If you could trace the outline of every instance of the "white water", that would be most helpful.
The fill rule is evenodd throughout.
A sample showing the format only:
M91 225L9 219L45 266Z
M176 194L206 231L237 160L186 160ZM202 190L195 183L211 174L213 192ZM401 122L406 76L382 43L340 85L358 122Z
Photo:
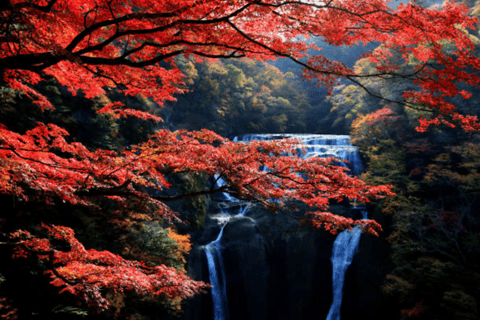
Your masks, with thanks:
M228 302L226 288L226 274L221 251L222 250L221 241L224 229L230 219L236 216L242 216L247 212L248 206L242 206L239 210L238 214L234 216L231 215L222 211L220 215L213 217L222 227L216 239L204 247L206 255L209 272L209 279L212 286L211 290L213 306L214 320L229 320L229 315ZM227 201L231 202L237 200L225 193Z
M205 248L209 272L209 279L212 286L212 295L214 311L214 320L224 320L228 319L228 305L226 291L226 279L225 270L221 253L220 242L223 234L223 230L227 223L226 221L220 231L217 237L217 239L208 244Z
M340 320L340 313L343 294L343 287L345 278L345 274L353 259L356 251L357 251L361 234L359 227L356 227L352 230L345 230L338 235L333 245L331 260L333 273L332 275L333 301L327 316L327 320ZM361 210L364 219L367 219L367 211Z

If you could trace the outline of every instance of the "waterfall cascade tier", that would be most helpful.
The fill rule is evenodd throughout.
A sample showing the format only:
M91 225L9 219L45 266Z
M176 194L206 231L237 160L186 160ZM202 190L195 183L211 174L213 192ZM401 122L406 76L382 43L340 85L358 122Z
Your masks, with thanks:
M358 152L358 148L350 144L350 135L334 135L312 134L248 134L241 137L236 137L232 140L242 142L249 142L255 140L260 140L264 141L278 139L296 139L300 141L306 149L306 153L303 158L316 157L321 157L323 158L332 156L339 159L343 160L345 165L350 169L353 175L358 176L363 170L362 163Z
M353 175L358 175L363 170L361 161L356 147L352 146L347 135L326 135L304 134L252 134L234 138L234 141L247 143L253 140L267 140L289 138L299 140L306 149L305 158L312 157L328 157L332 156L342 160L342 164L348 167ZM204 247L208 265L210 282L212 286L213 320L225 320L230 318L227 296L227 275L222 255L222 238L224 229L232 218L242 216L249 212L247 206L240 206L240 212L231 212L227 210L213 217L221 228L216 239ZM341 233L335 241L331 257L333 272L333 300L327 320L339 320L345 272L352 260L360 239L360 230L352 230L354 231ZM223 200L228 203L224 208L228 208L229 203L235 202L234 208L238 209L239 201L226 193ZM217 184L221 185L225 182L218 178Z

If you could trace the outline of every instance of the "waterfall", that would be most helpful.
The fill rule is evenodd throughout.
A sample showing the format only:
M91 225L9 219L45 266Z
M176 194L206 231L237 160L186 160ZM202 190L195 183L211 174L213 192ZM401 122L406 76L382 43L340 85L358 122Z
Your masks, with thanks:
M222 210L221 214L213 218L221 224L220 231L216 239L205 246L204 247L207 260L209 275L209 280L212 287L211 292L212 296L214 320L228 320L229 316L229 312L226 288L226 274L221 251L221 241L224 229L232 217L229 213L226 213ZM239 213L235 216L244 216L248 209L247 205L240 206ZM226 193L222 193L227 202L234 202L239 201ZM220 186L225 183L221 178L215 177L218 178L217 183Z
M287 138L294 138L300 140L306 147L305 158L312 157L328 157L332 156L343 160L347 160L349 164L344 164L350 169L353 175L357 175L362 172L362 164L356 147L352 146L349 141L350 137L346 135L291 134L253 134L234 138L233 141L244 142L249 142L253 140L267 140ZM242 205L238 214L234 215L227 211L214 217L222 227L216 239L204 247L207 259L210 283L213 287L211 291L212 293L214 320L229 320L229 311L226 292L226 274L222 257L221 243L224 229L232 217L245 215L248 211L248 206ZM346 269L350 265L359 242L361 232L358 228L348 232L344 230L335 241L331 259L334 272L333 277L334 299L327 320L340 320L339 314L342 298L343 283ZM228 204L234 202L238 206L241 202L228 194L224 193L224 201ZM218 186L222 186L226 182L216 176ZM367 212L362 212L365 219Z
M345 230L338 235L333 245L331 260L333 273L332 275L333 301L326 320L340 320L340 312L343 295L343 287L346 271L352 261L360 240L361 232L360 227L356 227L352 230ZM361 210L363 219L367 219L367 214L366 210Z
M326 320L340 320L340 314L343 295L343 289L345 274L355 255L360 241L361 231L359 227L356 227L352 230L345 230L338 235L333 246L331 259L332 267L332 276L333 300ZM353 175L357 176L363 171L361 160L358 152L353 152L353 153L345 157L349 162L354 164L352 171ZM364 220L368 218L368 214L366 210L361 210L361 213Z
M226 291L226 279L225 270L221 253L220 243L223 233L223 231L228 221L225 221L216 239L207 245L205 246L205 250L209 272L209 276L210 284L213 286L211 290L214 310L214 320L228 320L228 305Z

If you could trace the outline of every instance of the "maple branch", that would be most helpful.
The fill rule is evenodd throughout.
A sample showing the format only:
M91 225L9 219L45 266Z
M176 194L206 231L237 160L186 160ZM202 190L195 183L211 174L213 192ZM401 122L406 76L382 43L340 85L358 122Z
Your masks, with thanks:
M122 183L121 185L109 187L110 188L83 188L76 191L75 193L79 195L87 195L93 191L96 195L96 193L100 194L105 193L105 195L114 195L120 190L128 188L132 182L132 181L133 180L129 179Z
M278 8L283 6L292 5L299 5L311 7L318 9L330 9L340 11L346 13L351 16L350 18L356 17L360 19L356 22L363 24L356 28L350 28L353 29L364 29L366 25L370 25L374 29L378 31L385 32L391 32L395 29L386 29L380 28L372 23L373 22L366 19L365 16L367 16L381 12L386 14L391 15L391 13L385 10L380 9L376 6L370 5L376 9L362 13L357 13L338 6L332 6L333 0L330 0L329 2L323 5L312 3L306 3L302 1L288 1L276 4L256 3L256 5L268 7ZM286 16L293 21L298 22L305 26L309 26L309 23L305 21L289 15ZM278 16L283 16L285 15L273 10L271 11ZM315 20L317 18L311 17Z
M226 59L233 58L241 58L247 56L244 54L237 54L237 51L234 51L229 54L209 54L202 52L197 51L193 51L193 53L199 56L205 57L208 58L222 58Z
M228 20L227 23L238 33L243 37L249 41L265 49L270 52L272 56L278 56L282 57L289 58L300 65L308 68L309 66L305 64L299 60L296 59L290 55L276 50L254 39L238 28L232 21Z
M241 47L234 46L215 42L209 42L203 43L184 40L178 40L163 44L148 42L143 42L140 46L133 48L129 50L124 50L124 53L120 57L115 59L111 59L113 64L121 64L115 62L116 59L121 60L128 61L132 61L130 60L124 59L133 54L141 51L147 47L162 48L174 47L180 45L186 45L204 47L217 47L221 49L229 49L234 50L230 53L210 54L203 52L194 50L192 53L200 56L212 58L238 58L245 57L245 54L240 54L236 55L235 53L240 52L238 51L253 53L261 53L250 50L247 50ZM174 55L178 55L187 51L182 49L171 53ZM90 51L90 47L89 50L82 50L75 53L77 55L83 54ZM154 60L146 60L142 62L149 65L154 64ZM166 54L160 57L163 60L167 59ZM109 79L113 81L110 77Z
M262 6L278 8L283 6L292 5L296 5L312 7L318 9L331 9L335 10L342 11L350 15L359 17L363 18L365 16L380 12L387 12L378 8L375 10L363 13L356 13L350 10L337 6L330 6L334 1L332 0L327 3L323 5L312 3L307 3L303 1L287 1L275 4L256 2L255 5ZM367 22L369 21L364 21Z
M295 63L303 67L308 70L318 73L329 75L341 76L346 77L360 77L358 78L367 77L376 77L380 75L386 73L366 75L347 74L343 74L338 72L325 70L320 70L313 67L292 56L292 55L288 53L284 53L274 49L254 39L248 35L240 29L232 22L228 21L227 23L237 32L243 37L249 41L271 52L271 56L278 56L290 59Z
M120 88L120 89L123 93L123 86L122 84L117 82L114 78L105 74L104 72L96 71L92 69L87 66L83 65L84 69L97 76L97 77L104 78L108 80L113 82L116 86L116 88Z
M128 50L128 55L139 51L145 47L151 46L157 48L166 48L171 46L186 45L196 47L208 47L230 49L232 50L253 53L260 53L262 52L250 50L244 47L248 47L248 42L246 42L242 45L238 45L236 46L218 42L195 42L187 40L181 39L183 40L178 40L163 44L148 42L143 43L142 45L129 51ZM198 54L197 50L194 54Z
M365 85L363 85L360 81L356 80L349 76L346 76L347 79L353 82L367 92L367 94L382 100L385 101L401 105L415 110L428 112L433 113L435 113L434 110L425 108L421 108L419 105L413 104L405 100L393 100L377 94L368 89Z
M117 32L107 39L98 44L73 52L73 50L81 41L95 30L112 24L116 24L124 20L119 18L97 23L87 28L74 38L70 44L64 50L69 53L62 55L55 55L51 52L47 52L38 54L18 54L12 53L12 56L6 57L0 59L0 69L20 69L36 71L37 72L56 64L63 60L69 60L69 55L76 57L86 64L95 65L125 65L140 68L157 63L174 56L184 53L184 50L178 50L158 56L149 60L134 62L130 60L123 59L129 55L142 50L147 46L150 46L159 48L173 46L180 44L187 44L199 46L216 46L227 47L227 44L204 44L189 42L185 40L180 40L165 44L160 44L146 43L117 58L110 58L83 56L84 54L96 51L100 51L108 45L121 38L126 36L148 34L164 31L173 27L179 24L192 24L219 23L229 18L230 16L206 21L200 20L179 20L164 26L150 29L131 30L122 32ZM129 20L134 18L125 16L125 20ZM232 49L245 49L231 46ZM212 56L213 57L222 57L222 55ZM139 19L138 13L134 16ZM236 57L242 57L245 55L239 55ZM238 13L243 10L237 10Z
M48 253L48 258L50 269L56 277L60 278L63 281L68 284L73 285L77 283L75 282L70 280L60 274L55 267L53 261L54 256L54 252L53 250Z
M141 196L138 192L131 190L121 190L126 188L132 181L128 181L120 186L109 188L96 188L84 189L76 191L75 194L81 196L93 197L94 196L130 196L144 199L145 195L141 194ZM204 195L213 194L221 192L225 192L231 194L237 194L229 190L227 186L223 186L216 189L212 189L193 192L171 196L153 196L149 195L148 197L156 200L163 201L172 201Z
M21 241L19 242L8 242L0 243L1 244L6 244L16 246L20 246L25 250L38 256L47 256L48 264L49 268L55 276L56 276L62 280L66 283L73 285L77 283L68 279L60 274L55 267L54 262L53 263L54 259L55 250L44 251L34 250L30 248Z
M115 59L96 57L92 57L84 56L80 57L81 61L90 65L123 65L137 68L141 68L158 63L159 62L167 59L181 54L186 51L182 49L158 56L154 58L147 60L137 62L130 60L121 58L113 58Z
M229 190L227 186L223 186L221 187L216 189L212 189L199 191L172 196L153 196L155 199L163 201L173 201L182 199L187 198L194 197L202 195L214 194L216 193L223 192L235 195L236 193Z
M205 20L178 20L159 27L146 29L129 30L121 32L116 32L111 36L100 43L80 50L75 52L73 51L84 39L92 34L96 30L113 25L118 26L120 23L134 20L150 20L172 18L179 15L184 11L188 9L187 7L181 8L173 12L159 13L134 13L95 23L85 29L76 36L65 48L66 55L55 55L51 52L46 52L38 54L16 54L12 53L12 56L0 59L0 70L7 69L20 69L36 71L37 72L56 64L63 60L69 59L69 55L80 58L83 63L96 65L100 64L109 65L125 65L139 68L154 64L161 61L183 53L183 50L177 50L171 53L164 54L152 59L135 63L131 61L123 59L125 56L118 58L105 58L99 57L81 56L83 54L101 50L108 45L121 38L126 36L150 34L160 32L182 25L197 25L216 24L227 21L228 19L241 13L252 5L248 4L223 17ZM53 0L49 5L53 6L57 0ZM223 57L220 55L211 57ZM238 55L237 57L242 57L245 55ZM86 18L90 11L85 14ZM86 26L86 19L84 23Z
M0 146L1 151L2 150L8 150L12 152L21 159L30 161L44 165L53 168L60 168L75 171L82 173L86 173L89 172L85 169L75 168L67 166L60 165L57 163L51 164L53 163L47 163L34 158L26 157L17 152L17 150L36 152L49 152L51 151L37 150L17 149L13 147L4 147Z
M118 25L119 23L134 20L150 20L172 18L179 15L182 10L180 9L173 13L136 13L128 14L124 16L96 23L87 28L78 34L65 49L67 51L73 52L74 48L86 37L98 29L112 25ZM243 7L223 17L206 20L177 20L166 25L155 28L148 29L128 30L130 31L119 32L115 33L114 38L106 41L112 42L114 40L126 35L134 35L149 34L163 31L181 24L187 25L198 24L196 25L216 24L227 21L230 18L239 14L252 5L248 4Z
M125 22L131 20L153 19L164 18L171 18L175 16L174 14L170 13L149 13L132 13L118 18L107 20L100 22L95 23L87 28L86 28L76 36L65 49L67 51L72 52L79 43L85 38L91 34L98 29L112 25L117 25L118 23ZM168 25L153 29L149 29L151 33L152 30L163 31L164 28L172 26L172 24Z
M12 52L11 56L0 58L0 70L13 69L27 70L36 71L40 71L63 60L65 57L54 56L53 53L49 52L30 54L19 54Z

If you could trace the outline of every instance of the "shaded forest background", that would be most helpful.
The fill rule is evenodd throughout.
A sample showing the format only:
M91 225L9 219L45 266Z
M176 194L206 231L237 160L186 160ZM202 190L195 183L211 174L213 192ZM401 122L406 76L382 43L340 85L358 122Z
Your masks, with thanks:
M341 81L329 97L323 88L314 88L311 83L302 81L300 69L288 60L262 62L250 60L206 60L199 64L182 57L174 60L185 75L185 87L189 92L168 103L164 109L149 100L141 98L126 98L119 92L112 92L95 99L87 99L80 93L74 97L52 79L39 85L38 89L48 97L56 109L42 112L31 108L29 99L5 88L0 88L0 97L4 107L0 109L0 116L9 128L18 132L24 132L34 127L38 121L53 123L65 128L71 133L71 139L81 142L90 148L121 149L144 140L150 134L159 128L196 130L206 128L230 138L247 133L312 133L351 134L354 144L360 148L366 170L361 179L372 184L392 184L397 195L368 206L369 210L385 230L379 240L388 245L389 263L385 267L385 279L382 290L392 306L391 319L478 319L480 315L480 142L479 135L444 126L436 127L427 132L415 131L419 117L431 117L427 111L410 109L378 99L357 86ZM78 238L87 246L107 249L128 258L142 260L151 265L159 263L182 270L186 268L186 256L190 250L189 233L202 228L209 198L193 198L177 204L179 212L196 212L185 217L191 223L174 230L154 221L146 221L146 216L126 217L106 204L103 212L92 212L68 205L44 208L39 214L38 209L3 196L1 202L14 210L7 211L0 219L0 225L8 229L29 228L44 221L75 226ZM182 301L151 299L112 293L109 297L115 306L104 315L92 315L86 307L76 305L74 299L66 295L58 296L43 273L46 268L41 261L14 261L0 266L0 317L8 319L31 319L47 315L52 319L78 318L157 319L179 315ZM318 46L323 47L322 54L357 70L367 70L374 67L360 55L376 45L343 48L329 46L319 40L314 40ZM127 118L114 119L95 112L112 101L123 101L128 107L151 112L164 118L164 123ZM372 79L361 80L373 93L400 101L402 93L414 85L400 79ZM178 175L169 177L183 191L194 191L200 186L211 182L202 176ZM480 90L467 100L452 101L465 113L480 115ZM480 4L476 1L465 1L474 16L480 16ZM480 35L478 30L469 30L480 56ZM407 71L415 66L404 63L400 66ZM0 255L12 254L7 249L0 248ZM391 60L403 61L393 53ZM102 217L114 215L115 219Z

